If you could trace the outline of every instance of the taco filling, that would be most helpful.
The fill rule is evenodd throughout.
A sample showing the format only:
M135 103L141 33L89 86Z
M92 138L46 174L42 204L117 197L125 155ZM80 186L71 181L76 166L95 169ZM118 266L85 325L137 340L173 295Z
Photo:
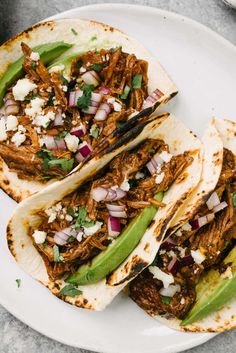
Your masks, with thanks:
M117 156L91 180L50 208L38 213L42 219L36 230L31 228L30 232L34 245L43 257L49 277L54 280L76 272L80 265L91 260L98 254L108 248L109 244L114 244L128 226L129 222L134 222L142 211L148 207L155 207L154 211L164 205L154 197L159 193L167 190L183 171L193 161L188 151L177 155L171 155L168 145L164 141L155 139L147 139L132 150L122 152Z
M232 278L232 272L229 264L225 265L223 261L227 256L235 244L236 232L235 234L236 214L236 188L235 171L236 167L234 154L229 150L224 147L223 160L223 164L219 180L214 191L207 200L198 210L195 217L172 234L163 242L157 255L152 265L143 271L130 285L130 296L136 303L151 315L160 315L166 318L173 318L184 319L195 303L196 299L196 288L202 275L211 269L217 269L222 274L222 278Z
M91 51L65 59L53 66L46 67L37 52L32 51L26 44L22 43L22 50L24 55L23 66L24 76L10 86L7 91L4 98L4 104L0 112L0 156L8 166L10 170L16 172L19 178L31 180L45 181L51 178L60 178L64 176L91 154L100 141L128 120L130 116L150 106L164 94L158 90L148 97L147 87L148 83L147 70L149 65L145 60L139 59L133 54L126 54L120 47L107 50Z

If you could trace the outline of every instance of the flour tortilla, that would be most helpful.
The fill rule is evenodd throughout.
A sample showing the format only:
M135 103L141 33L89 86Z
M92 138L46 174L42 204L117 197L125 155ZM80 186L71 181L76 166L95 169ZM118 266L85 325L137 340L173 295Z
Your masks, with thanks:
M204 157L202 179L197 189L193 194L193 198L187 207L190 216L195 213L191 208L196 203L201 202L201 194L205 187L209 193L214 190L214 185L216 186L221 171L221 167L223 159L223 147L224 147L232 151L236 158L236 123L228 120L212 119L211 123L203 139L204 147ZM176 319L169 319L159 316L155 316L155 319L171 328L181 331L196 332L221 332L235 328L236 328L236 300L234 299L227 303L220 309L204 318L204 319L187 326L180 326L180 320ZM172 224L180 225L191 219L191 217L185 217L183 213L179 213L175 219L173 219ZM215 157L215 153L220 158L221 166ZM210 160L210 155L213 158ZM212 179L209 178L210 174ZM199 193L199 199L197 196Z
M82 294L75 297L65 297L65 301L77 306L89 309L100 310L104 309L112 300L126 285L130 280L140 272L143 268L151 263L160 243L159 233L164 234L179 205L184 202L184 198L188 196L196 186L200 179L202 162L201 147L201 142L176 118L173 115L165 114L161 116L153 118L137 136L131 141L110 153L106 153L102 158L98 157L89 162L79 171L70 175L61 181L56 182L45 189L23 201L18 205L8 226L7 235L9 248L21 268L31 276L42 283L50 289L53 294L58 294L60 288L64 286L65 282L61 280L53 281L49 279L45 265L39 253L33 245L32 241L28 233L29 227L37 228L40 220L38 212L51 206L73 191L89 177L93 175L122 151L133 148L147 138L153 138L162 139L169 144L171 153L176 155L185 151L190 151L194 158L192 163L182 174L178 179L165 194L164 200L167 204L167 206L158 211L155 220L145 234L139 245L117 270L116 270L106 279L92 285L81 286Z
M118 30L101 23L93 21L81 19L63 19L41 23L31 28L12 38L0 47L0 78L4 73L10 64L17 60L22 54L20 43L24 42L32 48L40 44L58 41L64 41L75 45L60 57L61 59L75 53L80 53L90 50L103 48L107 49L114 47L122 46L123 51L130 53L134 53L137 57L145 60L149 63L148 74L149 79L148 92L151 93L157 88L164 94L157 103L139 113L137 117L132 120L134 125L137 119L142 119L144 116L149 115L161 104L166 102L178 93L176 87L155 57L150 53L136 40L130 37ZM20 201L32 194L41 190L46 186L54 182L54 180L44 183L36 181L30 181L19 179L16 173L10 171L4 161L0 157L0 187L14 199ZM97 38L97 40L91 40L92 37ZM75 35L75 31L79 34ZM77 170L81 167L77 167Z

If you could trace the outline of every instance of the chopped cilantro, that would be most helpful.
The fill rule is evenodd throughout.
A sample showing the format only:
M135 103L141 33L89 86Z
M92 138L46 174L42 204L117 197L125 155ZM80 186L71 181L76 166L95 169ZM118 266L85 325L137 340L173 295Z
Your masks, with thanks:
M58 135L55 137L55 140L59 140L65 137L68 133L68 131L64 130L66 131L63 131Z
M130 87L127 85L126 85L122 94L120 97L120 98L124 100L127 99L130 91Z
M151 265L152 266L157 266L158 264L158 257L156 256Z
M54 106L54 102L53 97L55 96L52 95L51 94L47 103L48 106Z
M60 75L60 80L62 81L63 85L68 86L69 84L68 80L62 75Z
M94 127L90 129L90 136L94 137L96 139L99 137L100 133L100 129L98 127L94 126Z
M48 246L48 245L47 241L46 241L42 244L43 248L47 248Z
M86 221L82 222L82 226L86 228L87 228L91 227L95 225L95 222L91 220L91 221L84 220Z
M82 294L82 291L78 289L72 284L69 284L65 286L60 290L59 294L62 295L73 297L75 297L77 295Z
M47 164L49 166L54 166L58 165L64 172L70 172L73 167L74 162L74 158L70 159L65 158L62 158L58 159L53 159L48 161Z
M82 67L83 63L83 61L81 59L77 61L74 65L77 69L78 68Z
M91 41L93 41L97 40L97 35L93 35L91 38Z
M161 296L162 300L163 303L167 305L170 303L171 297L165 296Z
M152 148L150 149L149 150L150 155L151 154L155 154L155 150L156 149Z
M101 64L95 63L91 65L91 67L94 71L98 72L102 71L102 70L104 66L104 64Z
M94 90L94 86L92 85L85 85L81 87L82 92L83 90L83 95L80 97L79 98L77 102L77 106L82 109L87 109L89 106L91 101L92 91Z
M75 239L75 237L71 236L70 236L67 241L69 242L73 242Z
M71 32L75 35L78 35L78 32L73 28L71 28Z
M52 156L52 154L50 150L44 149L42 149L36 153L37 156L43 158L51 158Z
M74 227L76 231L77 230L82 227L87 227L85 228L92 227L95 223L93 221L88 219L87 216L87 211L85 207L80 207L77 213L76 212L77 217L76 222Z
M118 128L122 128L124 126L125 122L116 122L116 127Z
M75 216L75 212L73 208L72 207L68 207L67 210L67 214L73 217Z
M32 62L31 67L34 71L35 70L37 66L36 62Z
M134 89L139 88L141 88L142 79L142 75L140 74L136 75L133 77L132 83L132 86Z
M55 245L54 244L53 249L54 262L63 262L64 260L63 256L61 255L60 254L59 249L57 245Z
M20 288L21 284L21 279L16 279L15 282L16 280L17 288Z
M235 209L236 207L236 193L235 191L232 195L233 205Z

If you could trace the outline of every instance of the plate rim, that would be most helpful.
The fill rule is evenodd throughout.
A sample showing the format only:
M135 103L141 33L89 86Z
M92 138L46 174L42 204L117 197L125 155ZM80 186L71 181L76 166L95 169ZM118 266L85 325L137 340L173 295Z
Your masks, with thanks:
M212 38L226 46L230 48L229 49L234 51L236 56L236 46L229 40L225 38L220 34L203 24L195 20L181 14L148 5L129 4L119 3L100 3L96 4L92 4L83 6L78 6L72 9L61 12L39 21L42 22L64 18L70 18L73 13L82 11L85 9L103 9L105 10L113 8L121 8L125 7L127 11L131 8L146 12L151 11L159 15L175 20L185 22L186 24L206 33L212 36ZM72 344L65 339L56 337L52 334L45 332L43 329L36 327L38 325L29 323L28 320L23 317L24 315L11 306L11 302L3 299L0 297L0 304L11 314L23 323L42 335L60 343L73 347L104 353L111 353L111 350L107 350L101 347L96 347L92 343L91 345L79 343L79 345ZM199 333L199 338L195 337L186 343L183 343L174 350L171 347L164 350L167 353L175 353L195 347L206 342L218 334L206 333ZM120 353L120 350L112 350L112 353ZM83 16L78 18L84 18Z

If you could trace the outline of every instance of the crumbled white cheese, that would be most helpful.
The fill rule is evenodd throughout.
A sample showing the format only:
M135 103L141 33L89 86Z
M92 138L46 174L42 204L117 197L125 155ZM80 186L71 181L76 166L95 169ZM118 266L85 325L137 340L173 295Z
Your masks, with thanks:
M79 143L80 141L78 137L74 135L71 135L69 132L65 137L64 139L67 146L68 150L72 152L76 152L78 148Z
M182 226L182 230L187 231L191 231L192 230L192 226L188 223L187 223Z
M5 141L7 139L6 126L5 121L2 117L2 119L0 119L0 141Z
M24 101L25 97L34 89L37 88L37 85L28 79L26 78L25 78L17 81L16 85L13 87L12 92L15 99L15 100Z
M221 274L221 278L226 279L224 278L229 278L229 279L233 278L233 275L232 270L230 266L228 266L225 272Z
M77 234L76 239L77 237L78 242L81 242L83 238L84 234L82 231L79 231Z
M172 156L171 154L166 151L162 151L159 156L163 161L167 163L171 160Z
M58 213L62 210L62 206L61 203L57 203L57 204L51 207L46 209L45 212L48 216L49 217L48 219L48 223L52 223L56 218Z
M41 127L34 127L34 131L38 134L41 134Z
M60 72L64 70L65 69L65 65L61 64L62 65L57 65L52 67L49 69L49 73L58 72Z
M157 175L155 179L155 183L157 184L161 184L162 180L163 181L165 174L163 171L162 173Z
M128 181L126 180L124 180L120 186L120 190L121 189L124 191L129 191L130 187L130 185Z
M90 227L84 227L84 232L85 236L89 236L94 234L100 229L103 224L102 222L98 222L98 221L95 223L96 224Z
M11 141L17 146L15 147L19 147L26 139L26 138L25 134L20 132L21 131L18 131L12 136Z
M113 103L114 111L119 112L122 110L122 107L120 103L116 102Z
M48 219L48 223L52 223L56 218L57 214L56 212L51 212L51 213Z
M62 206L60 202L58 203L54 206L56 211L61 211L62 210Z
M171 283L174 283L174 278L172 274L168 274L159 269L159 268L155 266L151 266L149 267L149 271L152 275L153 273L153 277L161 281L162 281L164 288L168 288Z
M17 117L13 115L9 115L6 120L6 130L9 131L13 131L17 130L18 122L18 121Z
M167 251L169 252L167 253L170 257L175 258L176 256L175 252L173 250L169 250L171 251Z
M63 85L62 88L63 91L66 92L68 91L68 87L65 85Z
M185 298L182 297L180 301L180 304L183 304L181 305L185 304Z
M182 236L182 232L181 229L178 229L175 233L175 235L179 237Z
M21 125L18 125L18 131L22 132L23 133L27 132L26 131L26 130L23 125L19 124Z
M181 258L185 257L186 248L184 248L180 246L178 246L177 249L179 250L180 256Z
M74 218L70 215L66 214L65 219L66 221L71 222L73 219Z
M46 115L45 116L43 115L39 115L35 117L33 121L33 123L37 126L42 126L43 128L47 128L50 122L50 118Z
M135 176L135 179L138 180L144 178L145 174L144 176L144 173L140 172L137 172Z
M195 263L200 264L204 261L206 257L204 256L206 255L202 254L202 253L199 249L195 251L193 250L191 250L191 255L193 258Z
M113 97L107 99L107 103L113 104L115 102L115 98L111 98Z
M64 220L65 218L65 217L62 213L60 216L60 219Z
M80 69L80 73L85 73L86 72L86 68L84 68L83 65Z
M35 52L32 51L31 56L30 54L30 59L34 61L38 61L40 58L40 57L39 53Z
M41 98L37 97L36 98L31 100L30 102L30 106L25 109L25 114L33 118L34 117L37 115L42 114L42 108L45 104L45 100Z
M160 255L164 255L166 252L166 250L165 249L161 249L159 252Z
M44 243L47 235L47 233L43 231L35 230L33 234L32 235L35 241L35 243L40 244Z

